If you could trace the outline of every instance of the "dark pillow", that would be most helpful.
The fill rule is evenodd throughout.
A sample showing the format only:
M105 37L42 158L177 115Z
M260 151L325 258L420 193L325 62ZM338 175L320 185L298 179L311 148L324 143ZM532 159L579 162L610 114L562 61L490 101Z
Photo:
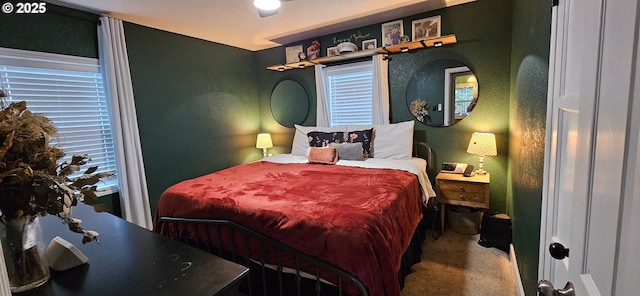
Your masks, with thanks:
M361 161L364 160L363 155L363 148L361 143L330 143L330 147L335 147L338 152L339 159L350 160L357 160Z
M370 157L373 149L372 145L373 127L372 129L357 131L350 131L347 133L346 142L351 143L362 143L363 151L363 156L365 160Z
M308 138L310 147L322 147L329 146L330 143L339 143L344 142L344 132L323 132L313 131L308 133L307 134Z

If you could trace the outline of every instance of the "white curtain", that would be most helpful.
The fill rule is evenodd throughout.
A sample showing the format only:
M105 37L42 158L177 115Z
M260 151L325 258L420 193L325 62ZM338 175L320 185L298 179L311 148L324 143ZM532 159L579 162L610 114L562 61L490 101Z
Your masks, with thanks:
M330 126L328 103L329 98L327 93L326 68L324 65L319 64L315 66L315 78L316 82L317 104L316 126L326 127Z
M372 124L389 124L389 109L390 111L388 76L388 59L386 55L377 54L372 57L373 65L373 75L372 110Z
M117 165L117 176L119 180L119 192L123 217L128 221L148 229L152 229L152 220L147 186L141 148L130 72L123 26L121 20L105 17L100 17L100 24L98 28L98 37L100 61L105 75L107 90L107 94L110 98L115 139L116 143Z
M12 295L10 289L11 285L9 280L8 273L6 266L6 263L3 255L0 255L0 295ZM0 254L4 254L2 250L2 245L0 242Z

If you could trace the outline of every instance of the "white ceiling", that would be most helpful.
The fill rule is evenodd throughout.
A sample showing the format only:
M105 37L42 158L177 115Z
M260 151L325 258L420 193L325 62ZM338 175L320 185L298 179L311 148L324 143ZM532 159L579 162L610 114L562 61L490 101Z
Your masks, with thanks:
M264 49L362 26L394 20L410 15L468 2L476 0L284 0L278 14L262 18L252 4L253 0L76 0L54 0L49 2L109 16L133 23L254 51Z

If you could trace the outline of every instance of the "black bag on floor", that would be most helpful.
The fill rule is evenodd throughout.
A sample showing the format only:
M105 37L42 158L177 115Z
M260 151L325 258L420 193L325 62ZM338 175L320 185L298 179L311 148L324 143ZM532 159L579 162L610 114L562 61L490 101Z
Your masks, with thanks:
M508 253L509 251L512 240L512 228L511 219L508 215L495 212L493 213L484 213L481 224L479 244L485 247L494 247Z

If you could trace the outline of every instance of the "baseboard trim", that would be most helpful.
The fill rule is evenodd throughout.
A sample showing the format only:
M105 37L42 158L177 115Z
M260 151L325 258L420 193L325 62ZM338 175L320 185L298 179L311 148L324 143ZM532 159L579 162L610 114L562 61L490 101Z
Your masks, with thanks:
M525 296L524 287L523 289L522 281L519 270L516 258L515 250L513 244L510 244L509 260L510 260L512 267L512 271L514 275L514 279L516 287L515 286L516 290L517 296Z

